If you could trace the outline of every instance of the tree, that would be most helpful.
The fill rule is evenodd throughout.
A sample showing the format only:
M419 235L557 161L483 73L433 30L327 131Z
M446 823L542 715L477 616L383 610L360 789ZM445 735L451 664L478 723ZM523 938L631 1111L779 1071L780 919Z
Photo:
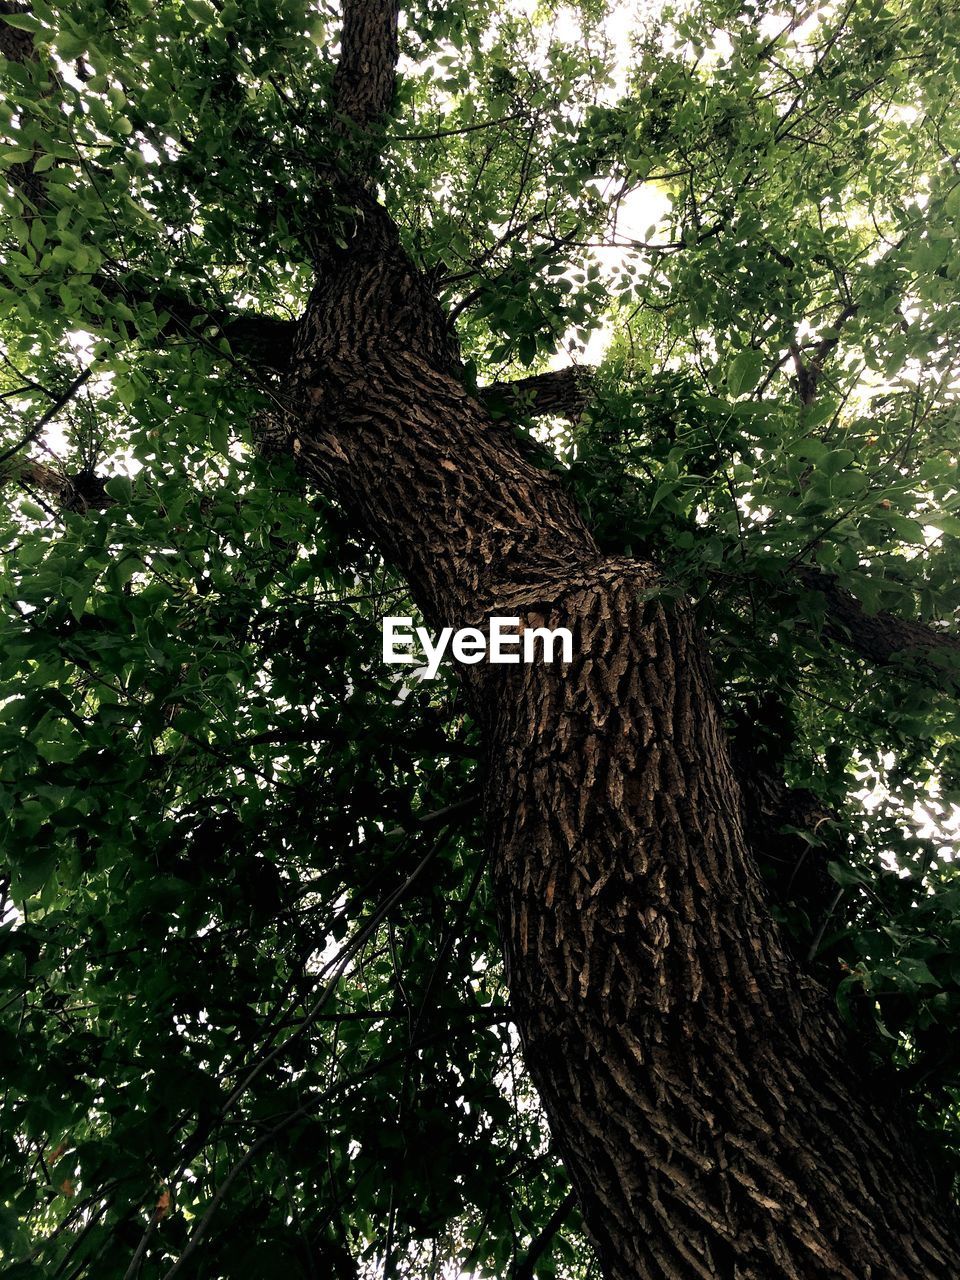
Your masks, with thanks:
M605 7L346 0L341 10L225 0L4 3L3 480L2 809L5 817L3 1275L68 1277L497 1275L910 1278L960 1274L952 1205L958 1141L960 926L948 823L957 791L957 306L960 119L954 100L960 33L940 0L787 7L722 0L660 13L613 48ZM438 683L404 679L380 662L380 618L402 612L456 627L504 614L573 631L572 663L450 669ZM599 367L550 368L604 325L610 341Z

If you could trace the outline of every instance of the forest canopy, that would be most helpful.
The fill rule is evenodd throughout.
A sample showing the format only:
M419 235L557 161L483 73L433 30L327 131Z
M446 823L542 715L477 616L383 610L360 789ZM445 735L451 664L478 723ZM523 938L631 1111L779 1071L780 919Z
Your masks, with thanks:
M503 964L482 805L483 739L454 667L433 681L381 662L383 616L423 618L417 589L347 505L305 473L287 376L324 253L347 253L373 221L340 178L359 172L449 320L468 394L484 405L498 434L575 501L604 554L660 564L650 606L687 598L707 643L757 864L790 954L827 993L862 1051L861 1078L893 1079L896 1110L916 1119L939 1185L950 1195L960 1172L960 881L953 858L960 800L960 477L960 21L950 0L829 0L808 5L722 0L687 5L414 0L400 8L396 82L383 115L349 112L340 7L321 0L5 0L0 6L0 832L0 1257L3 1277L531 1277L599 1275L562 1162L526 1071Z

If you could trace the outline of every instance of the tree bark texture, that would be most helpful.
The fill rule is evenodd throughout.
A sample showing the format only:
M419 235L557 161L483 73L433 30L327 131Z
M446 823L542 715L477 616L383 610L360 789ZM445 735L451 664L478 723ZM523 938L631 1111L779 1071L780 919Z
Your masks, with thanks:
M847 1037L825 992L800 972L779 938L744 841L741 802L721 730L704 645L684 605L658 601L656 571L638 562L603 557L571 501L553 477L534 468L459 381L456 343L426 284L405 256L385 212L367 199L347 248L330 252L319 273L291 363L292 447L308 473L346 506L405 576L430 625L482 625L491 614L520 616L524 625L568 626L574 634L574 663L466 668L465 682L488 749L487 804L494 855L493 875L513 1006L529 1066L609 1280L714 1277L731 1280L934 1279L960 1274L960 1254L917 1145L856 1069Z

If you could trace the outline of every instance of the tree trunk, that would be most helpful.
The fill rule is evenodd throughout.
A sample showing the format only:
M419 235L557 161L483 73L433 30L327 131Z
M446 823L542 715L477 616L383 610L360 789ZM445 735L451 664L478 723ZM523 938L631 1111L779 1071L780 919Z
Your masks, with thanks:
M780 942L743 843L739 799L718 722L703 647L684 610L645 606L637 591L650 579L631 566L607 564L545 612L574 631L573 668L523 667L499 698L491 736L496 848L495 873L513 1001L529 1068L544 1102L608 1277L807 1279L815 1277L929 1277L959 1274L957 1250L942 1222L928 1175L856 1069L841 1029L818 985L801 975Z
M605 559L556 479L534 468L458 382L455 344L427 286L404 256L386 214L367 201L350 246L325 260L301 329L289 391L297 433L291 444L307 471L347 506L406 577L430 625L481 625L491 613L572 629L573 664L465 667L465 684L486 737L493 874L513 1007L528 1061L607 1277L789 1279L960 1276L960 1255L918 1148L853 1068L849 1044L824 992L800 973L781 943L743 840L740 801L718 719L705 649L684 605L659 602L653 569L632 561Z

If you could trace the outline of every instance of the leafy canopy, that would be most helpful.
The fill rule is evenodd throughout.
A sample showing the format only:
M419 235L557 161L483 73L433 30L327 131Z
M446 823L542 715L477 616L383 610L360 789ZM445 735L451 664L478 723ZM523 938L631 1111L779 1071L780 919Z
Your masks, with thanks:
M339 510L304 489L291 462L256 450L258 422L284 399L275 350L307 300L314 246L342 233L345 213L321 181L339 146L329 106L340 19L334 7L291 0L71 0L54 8L39 0L1 16L0 465L0 788L4 905L0 962L0 1250L5 1276L97 1277L180 1276L446 1275L585 1275L591 1259L520 1062L501 972L476 810L478 744L453 682L400 684L378 661L381 615L410 611L402 585ZM571 5L422 1L402 13L400 83L383 141L382 198L456 319L470 379L483 384L545 369L570 349L604 353L588 412L538 431L606 548L659 557L670 588L691 594L708 631L738 759L752 777L790 784L818 821L780 818L758 855L791 942L837 997L876 1063L892 1061L950 1176L959 1135L960 887L948 847L951 806L958 801L957 657L948 644L880 660L829 614L834 591L854 602L857 625L921 622L935 639L960 603L957 367L960 194L960 28L941 0L852 0L809 7L714 0L634 19L595 0Z

